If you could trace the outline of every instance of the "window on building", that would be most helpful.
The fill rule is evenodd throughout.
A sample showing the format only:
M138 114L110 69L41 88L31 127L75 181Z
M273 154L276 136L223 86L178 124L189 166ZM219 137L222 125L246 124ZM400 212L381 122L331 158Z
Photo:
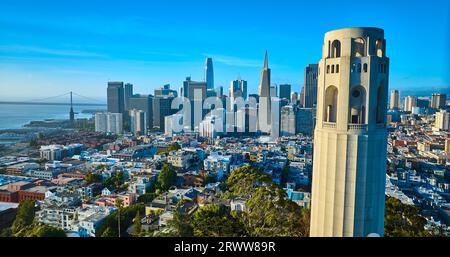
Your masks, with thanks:
M357 38L353 40L353 42L352 46L353 52L352 56L357 57L361 57L366 56L366 46L365 42L363 38Z
M339 58L341 55L341 44L339 40L334 40L331 45L331 56L329 57L334 58Z
M338 95L338 89L334 86L328 86L325 92L325 106L324 121L329 122L336 122Z

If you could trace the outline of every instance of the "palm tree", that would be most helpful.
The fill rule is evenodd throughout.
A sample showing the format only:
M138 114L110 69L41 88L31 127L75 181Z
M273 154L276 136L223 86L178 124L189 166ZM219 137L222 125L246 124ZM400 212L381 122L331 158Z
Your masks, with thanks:
M115 202L115 206L118 208L118 236L121 237L121 233L120 220L120 213L121 209L123 206L123 200L121 198L117 198Z

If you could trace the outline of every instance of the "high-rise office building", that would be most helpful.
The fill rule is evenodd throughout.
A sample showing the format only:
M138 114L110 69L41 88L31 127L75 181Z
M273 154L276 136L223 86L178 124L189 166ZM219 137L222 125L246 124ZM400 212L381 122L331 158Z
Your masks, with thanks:
M165 117L173 114L179 111L171 108L172 100L178 96L177 91L171 90L168 84L163 86L163 87L159 89L155 89L154 93L153 102L153 110L152 124L153 128L163 132L165 131Z
M435 122L434 128L438 130L449 131L450 129L450 112L447 112L446 110L442 110L438 112L437 113L436 111Z
M391 91L390 100L390 109L393 110L398 110L400 107L400 92L397 90L393 90Z
M124 91L123 82L108 82L107 95L107 108L108 112L115 113L121 113L123 114L125 110L124 99Z
M300 105L300 106L304 107L305 103L304 105L305 95L305 86L303 86L299 95L298 94L298 99L297 99Z
M206 113L206 110L203 110L203 103L207 96L207 83L205 82L192 81L190 77L187 77L183 84L182 91L182 95L187 98L190 102L191 106L191 120L190 122L192 130L195 130L203 119Z
M183 114L175 114L167 116L165 118L164 135L171 137L183 131L181 130L183 129L176 128L177 124L183 124Z
M123 130L123 118L121 113L120 113L101 112L103 113L96 113L95 116L95 130L96 132L100 132L118 134L122 134Z
M147 124L146 112L141 110L135 109L130 109L129 112L130 119L131 131L134 135L145 135L147 132Z
M416 107L417 105L417 97L413 96L406 96L404 102L404 111L409 112L413 111L412 110L412 107Z
M205 80L207 85L207 89L213 89L214 87L214 75L212 58L207 58L205 62Z
M304 86L303 99L304 97L303 103L303 107L307 108L311 108L315 106L317 101L317 97L318 77L318 65L316 64L310 64L305 68L304 73Z
M133 96L133 84L127 83L124 86L124 105L125 111L127 111L131 109L130 104L130 98L134 97Z
M447 96L446 94L438 93L433 93L432 96L431 101L431 105L430 107L434 109L441 109L445 107L446 106L446 102Z
M270 88L270 96L273 97L277 97L278 95L277 85L272 85Z
M384 230L384 219L387 139L386 116L389 74L389 59L386 55L386 43L383 29L365 27L367 28L347 28L331 31L325 34L322 58L319 65L318 97L316 126L314 134L314 151L311 213L310 236L329 236L341 237L364 236L374 233L383 236Z
M298 104L298 97L299 99L298 94L297 92L292 92L290 98L291 103L296 104Z
M290 136L294 136L296 133L296 107L292 105L288 105L281 108L281 117L280 134L281 136L285 136L289 137Z
M417 100L417 107L424 109L426 109L430 107L430 99L426 97L418 97Z
M147 129L149 129L153 128L153 98L155 98L151 95L143 95L137 94L132 96L129 100L129 106L130 110L133 109L141 110L145 112L146 116L146 121Z
M229 93L230 101L234 102L235 99L239 97L242 97L243 99L247 99L247 81L239 79L238 79L230 82Z
M259 97L258 102L259 103L258 118L259 119L258 126L259 130L263 132L270 132L271 116L271 85L270 87L271 79L271 71L268 66L268 55L266 49L265 55L264 66L261 72L261 79L258 92Z
M293 136L299 133L309 136L313 134L314 127L315 125L314 108L301 108L296 105L288 105L281 108L281 117L280 136Z
M291 92L291 85L289 84L281 84L279 87L279 98L282 99L286 99L290 100Z
M177 91L170 88L170 84L166 84L162 87L154 90L154 95L155 97L160 96L169 96L176 97L178 96L178 92Z
M297 108L296 113L295 119L296 125L296 134L301 133L304 135L310 136L313 135L315 124L315 109L313 108Z

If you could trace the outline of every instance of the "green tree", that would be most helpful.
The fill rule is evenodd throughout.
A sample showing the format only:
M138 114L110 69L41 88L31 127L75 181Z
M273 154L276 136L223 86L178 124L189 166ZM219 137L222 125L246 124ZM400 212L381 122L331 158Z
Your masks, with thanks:
M176 185L177 178L177 174L173 168L169 165L168 164L164 164L160 173L158 177L157 184L157 188L161 190L162 191L166 191L171 187L175 185Z
M103 232L101 235L101 237L116 237L118 236L117 231L112 229L111 227L107 227Z
M286 164L283 168L281 172L281 181L280 185L284 187L288 181L289 175L290 166L289 168L289 162L288 160Z
M139 211L138 212L137 210L136 215L134 219L134 231L135 235L139 235L142 231L141 218L142 220L142 218Z
M241 225L237 219L231 215L229 210L226 206L213 204L208 205L204 206L197 210L193 216L193 231L195 236L208 237L216 237L231 236L229 237L238 236L243 236L244 232Z
M246 197L250 196L255 189L260 186L266 184L271 184L272 182L271 177L255 169L248 166L244 166L237 169L233 171L227 179L228 195L227 197Z
M117 172L107 179L105 180L104 185L106 187L111 187L117 190L123 189L122 186L124 184L125 180L125 174L122 172L124 171L119 171Z
M206 185L208 184L217 182L217 181L216 177L211 175L207 175L204 180L204 184Z
M102 176L99 174L93 173L91 172L87 174L85 178L85 181L87 184L98 183L102 182Z
M137 200L137 202L142 203L149 203L153 201L157 196L157 194L155 193L145 193L147 194L140 195Z
M232 215L229 208L223 205L210 204L199 209L194 215L193 221L194 231L195 236L229 236L233 237L238 236L245 236L246 233L243 226L236 215Z
M19 232L23 229L31 225L33 222L35 215L35 201L29 200L24 200L20 202L17 213L16 217L12 225L11 230L12 233L15 234Z
M118 218L120 215L120 226L121 236L128 236L126 230L129 226L133 224L133 219L138 211L144 214L145 206L142 202L137 204L122 208L119 215L118 211L115 212L106 217L96 232L96 236L101 237L117 237L119 233L118 232L118 225L119 221Z
M168 151L176 151L182 148L181 147L177 142L173 142L175 143L170 144L168 148Z
M120 238L121 234L120 220L121 218L120 213L123 206L123 200L119 198L117 198L115 202L115 205L118 210L118 235Z
M427 222L424 217L420 216L418 208L410 205L404 204L399 200L391 197L386 197L385 220L385 233L384 231L386 237L419 237L432 236L432 234L424 229Z
M309 233L309 212L287 198L285 191L275 185L273 185L266 187L260 187L256 188L250 199L246 203L246 208L241 217L241 221L245 226L249 235L254 236L301 236L306 237Z
M46 225L37 225L27 232L25 236L28 237L66 237L66 236L65 232L61 229Z

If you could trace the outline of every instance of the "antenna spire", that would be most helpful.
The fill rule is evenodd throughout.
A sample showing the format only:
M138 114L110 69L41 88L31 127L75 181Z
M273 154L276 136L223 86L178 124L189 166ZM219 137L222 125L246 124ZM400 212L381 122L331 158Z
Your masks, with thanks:
M268 53L266 48L265 53L264 68L264 69L268 69Z

